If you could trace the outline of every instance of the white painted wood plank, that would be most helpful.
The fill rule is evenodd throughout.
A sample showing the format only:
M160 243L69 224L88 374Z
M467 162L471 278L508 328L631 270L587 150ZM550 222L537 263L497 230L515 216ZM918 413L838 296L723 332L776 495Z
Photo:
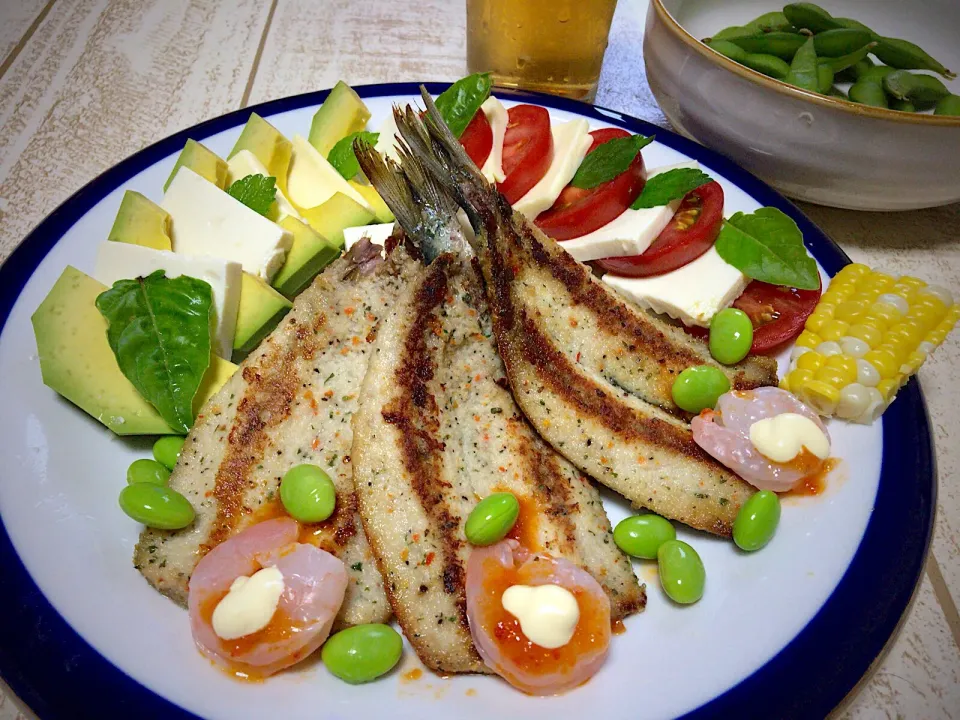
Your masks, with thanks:
M46 0L4 0L0 5L0 64L4 61L19 42L35 19L46 5Z

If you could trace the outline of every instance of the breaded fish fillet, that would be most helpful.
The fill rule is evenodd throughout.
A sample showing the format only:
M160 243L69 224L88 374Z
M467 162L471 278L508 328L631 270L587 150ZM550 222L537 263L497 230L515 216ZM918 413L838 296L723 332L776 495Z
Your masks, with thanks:
M464 523L479 499L498 491L512 492L521 502L521 516L511 535L530 549L565 558L585 568L600 582L610 599L612 617L618 619L644 608L645 596L626 557L616 547L598 492L589 479L538 437L513 401L492 333L491 323L478 271L465 259L444 253L412 281L380 328L354 422L353 465L363 524L379 564L393 609L408 639L426 665L439 673L489 672L473 647L466 612L465 568L472 546L465 540Z
M292 310L203 409L185 442L178 464L170 477L170 487L187 497L197 512L195 523L181 531L143 530L133 563L157 590L186 606L189 577L204 553L250 524L282 513L278 490L281 477L294 465L313 462L326 470L338 489L335 514L321 524L303 526L302 541L313 543L338 556L347 566L350 580L338 625L385 621L392 613L358 516L350 453L352 442L351 417L358 406L358 395L380 318L390 310L404 285L421 266L400 246L381 262L378 246L363 242L332 264L297 299Z

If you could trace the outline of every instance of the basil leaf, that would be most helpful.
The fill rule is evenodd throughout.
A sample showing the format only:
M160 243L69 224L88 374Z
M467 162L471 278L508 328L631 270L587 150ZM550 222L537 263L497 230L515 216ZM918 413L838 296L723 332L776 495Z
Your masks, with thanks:
M614 138L598 146L583 159L570 184L576 188L589 189L613 179L628 169L641 149L653 141L654 136L632 135L624 138Z
M360 131L349 134L335 144L328 155L327 159L334 168L346 179L353 179L360 171L360 166L354 151L354 140L359 139L364 143L372 146L376 144L379 137L379 133L364 131Z
M212 289L208 283L191 277L166 278L164 270L159 270L144 278L119 281L96 298L96 306L108 323L108 341L122 372L172 429L183 434L188 432L194 421L192 403L210 361L211 347Z
M634 210L668 205L671 201L683 198L687 193L712 181L710 176L698 169L692 168L677 168L649 177L641 193L631 206Z
M467 127L482 104L489 97L492 87L491 77L489 73L476 73L457 81L437 97L435 103L441 115L455 137L459 138Z
M226 189L227 193L251 209L260 214L266 216L276 198L276 177L266 177L260 174L246 176L234 182Z
M772 284L810 290L817 289L820 284L816 263L804 247L802 234L794 221L778 209L766 207L749 214L738 212L725 222L716 241L715 247L719 255L750 278Z

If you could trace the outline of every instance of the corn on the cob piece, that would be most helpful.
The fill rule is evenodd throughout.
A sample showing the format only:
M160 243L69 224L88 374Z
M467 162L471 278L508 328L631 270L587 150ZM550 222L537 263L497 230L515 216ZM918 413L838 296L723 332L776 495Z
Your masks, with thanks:
M789 371L781 382L781 387L793 393L819 413L868 424L880 416L906 381L917 372L929 353L941 344L960 318L960 305L955 304L949 291L908 276L898 278L872 270L863 264L851 264L842 269L834 278L806 323L793 351Z

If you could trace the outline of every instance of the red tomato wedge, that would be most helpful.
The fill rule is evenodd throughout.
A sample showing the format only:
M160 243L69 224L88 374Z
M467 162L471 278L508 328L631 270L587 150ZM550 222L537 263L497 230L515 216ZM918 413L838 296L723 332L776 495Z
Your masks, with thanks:
M492 150L493 144L493 132L486 115L479 109L460 137L460 141L467 154L478 168L481 168L488 158Z
M505 180L497 185L499 190L511 204L522 198L546 173L553 159L553 142L548 111L544 108L531 105L519 105L508 109L508 123L505 131L502 162Z
M553 206L539 215L534 223L549 236L560 241L581 237L602 227L622 214L641 192L645 184L645 174L642 153L638 154L628 169L613 179L590 189L583 189L569 185L563 189ZM588 151L587 156L603 143L615 138L627 137L631 134L616 127L591 132L593 143Z
M671 221L643 254L635 256L608 258L597 261L598 265L606 271L618 275L629 277L644 277L663 274L684 266L702 255L712 247L720 231L723 219L724 193L718 182L714 181L695 189L686 195Z
M771 354L780 350L783 345L794 339L802 332L806 320L813 312L821 296L822 287L815 290L803 290L770 284L753 280L732 305L744 312L751 318L754 329L754 335L751 354ZM708 330L704 328L691 327L685 329L690 334L704 338L708 336Z

